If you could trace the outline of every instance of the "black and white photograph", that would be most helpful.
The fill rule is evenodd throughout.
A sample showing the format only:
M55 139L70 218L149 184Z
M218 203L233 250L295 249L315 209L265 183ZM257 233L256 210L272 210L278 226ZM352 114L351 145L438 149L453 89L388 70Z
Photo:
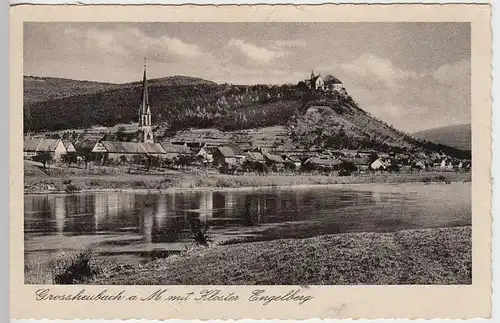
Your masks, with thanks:
M24 284L71 285L472 285L472 162L471 117L471 22L23 22L23 138L24 230Z

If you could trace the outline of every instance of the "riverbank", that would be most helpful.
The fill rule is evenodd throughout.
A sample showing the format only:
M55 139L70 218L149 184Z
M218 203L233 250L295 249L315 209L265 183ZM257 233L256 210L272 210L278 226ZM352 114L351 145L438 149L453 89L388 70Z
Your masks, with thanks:
M107 174L67 173L63 171L55 171L50 175L43 173L25 172L24 183L24 194L49 193L69 193L114 190L128 190L132 189L153 190L207 188L229 188L295 186L300 185L356 184L377 183L410 183L419 182L424 183L439 182L443 183L460 182L471 182L471 173L453 172L422 172L406 174L391 173L369 174L364 174L348 176L335 176L304 174L280 174L258 175L254 174L236 175L231 175L203 172L171 172L167 174L128 174L124 173L113 175Z
M198 248L181 254L135 266L122 266L118 264L93 262L90 258L83 262L83 267L94 275L84 281L85 284L128 285L302 285L407 284L472 284L472 254L471 227L462 227L415 230L408 230L386 233L375 233L369 232L326 235L303 239L286 239L228 245L217 245L206 248ZM40 271L30 270L34 265L26 264L25 278L27 283L47 283L58 272L65 272L63 266L54 264ZM66 265L75 263L65 261Z

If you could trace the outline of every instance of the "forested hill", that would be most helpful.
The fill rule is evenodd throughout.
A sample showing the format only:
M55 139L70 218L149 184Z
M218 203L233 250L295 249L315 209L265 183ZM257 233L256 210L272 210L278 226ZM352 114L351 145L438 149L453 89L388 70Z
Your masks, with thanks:
M443 144L460 149L467 150L471 150L471 146L472 142L471 137L471 124L464 124L462 125L457 125L435 128L423 131L417 132L413 134L416 138L420 138L425 140Z
M272 126L283 126L288 132L288 137L297 145L304 147L313 147L359 149L376 149L382 151L417 151L421 150L444 151L451 155L463 154L459 150L418 140L371 116L361 109L346 91L342 92L312 94L303 84L274 86L264 85L241 85L219 84L201 79L182 76L176 76L148 81L149 94L155 133L157 138L164 138L176 131L192 128L216 128L223 131L251 129ZM24 103L24 131L38 132L80 128L88 128L94 126L113 126L117 124L136 122L142 87L141 81L122 85L55 79L51 79L46 83L49 90L57 93L54 84L62 83L59 97L37 95L43 87L42 83L34 82L32 77L25 77L25 95L31 98Z
M294 86L267 86L263 85L247 86L239 86L224 84L217 84L213 82L184 76L176 76L167 78L148 80L150 102L154 123L170 130L184 129L191 127L217 127L224 130L257 127L285 123L301 104L302 93ZM25 131L52 131L76 128L87 128L93 126L112 126L119 123L136 122L142 87L141 82L137 82L119 85L96 83L83 83L81 88L74 86L78 81L68 81L69 85L61 86L60 96L37 95L42 91L40 83L33 82L31 78L25 77L24 88L26 98L24 106L24 121ZM47 84L47 91L52 92L56 81L52 79ZM58 79L62 84L66 80ZM74 94L70 95L71 90Z
M46 77L24 76L23 84L24 82L24 95L23 97L25 106L30 105L34 103L48 101L60 98L89 93L93 93L110 89L116 89L120 87L120 84L106 83L57 78Z

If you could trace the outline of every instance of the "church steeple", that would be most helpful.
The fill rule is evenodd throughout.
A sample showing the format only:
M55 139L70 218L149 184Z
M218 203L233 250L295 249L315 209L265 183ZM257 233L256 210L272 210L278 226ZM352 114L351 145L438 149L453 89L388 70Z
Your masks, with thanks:
M149 99L147 83L147 76L146 63L146 59L144 59L144 70L142 86L142 94L141 98L142 114L147 114L149 109Z
M146 143L150 143L154 142L153 137L153 133L151 127L151 112L149 104L149 96L147 84L146 63L146 59L144 59L144 70L143 79L141 100L141 104L139 110L139 129L141 136L141 141Z

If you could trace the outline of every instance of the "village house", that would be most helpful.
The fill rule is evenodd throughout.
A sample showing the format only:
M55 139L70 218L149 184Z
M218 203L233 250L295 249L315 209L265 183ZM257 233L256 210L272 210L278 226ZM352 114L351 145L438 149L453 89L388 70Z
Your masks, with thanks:
M73 145L75 148L77 152L77 159L85 161L86 160L91 160L92 152L92 150L98 141L82 140L78 141L76 141Z
M219 166L226 165L224 164L235 166L238 164L236 155L232 148L227 146L220 146L215 149L215 150L213 154L213 158L214 162L215 165Z
M156 157L160 158L164 157L166 153L163 147L160 143L140 143L140 144L148 156Z
M146 151L140 143L134 142L121 142L105 141L101 141L96 143L92 150L93 160L99 162L103 163L112 162L124 163L133 161L134 159L147 155Z
M67 154L74 153L76 153L76 149L71 141L67 140L62 140L64 146L66 150Z
M293 165L293 168L298 169L302 166L302 164L301 160L297 156L289 155L285 155L283 159L284 159L286 165L287 164Z
M206 164L210 164L213 163L214 159L213 158L213 153L215 150L215 148L204 146L200 148L199 148L195 155L198 159L200 159L202 163Z
M432 166L434 168L439 168L444 167L446 162L444 161L446 160L439 158L435 158L437 159L433 159Z
M77 152L73 142L72 142L68 140L62 140L64 146L66 150L66 156L65 161L71 163L76 163L77 161Z
M459 160L454 161L452 162L454 170L455 169L462 169L463 167L463 162Z
M386 170L391 164L389 160L381 158L378 158L370 164L370 168L374 170Z
M368 171L369 171L371 163L368 157L355 157L357 158L352 158L352 161L357 168L357 171L360 173L365 173Z
M247 161L254 162L262 164L264 164L266 163L266 159L264 157L261 152L257 151L249 151L245 153L246 159Z
M206 143L204 142L186 142L185 144L190 150L192 154L193 155L197 155L201 148L206 147Z
M422 170L425 170L426 169L426 165L425 161L421 160L418 160L413 164L414 168Z
M27 158L31 158L37 156L50 156L51 159L56 160L61 160L62 156L66 154L67 152L62 140L58 139L52 139L39 138L35 139L24 139L23 155Z
M25 159L30 159L35 156L37 155L36 149L41 139L39 139L25 138L24 141L23 151L23 155Z
M325 158L323 158L312 157L303 162L304 168L308 169L326 171L339 171L343 162L339 159Z
M185 157L193 155L190 149L185 143L181 144L175 144L168 142L161 142L161 146L162 146L165 152L164 158L172 162L180 157Z
M279 155L275 155L266 151L264 152L262 152L262 154L266 161L266 165L267 165L276 169L277 170L281 170L284 166L285 162L283 158Z

